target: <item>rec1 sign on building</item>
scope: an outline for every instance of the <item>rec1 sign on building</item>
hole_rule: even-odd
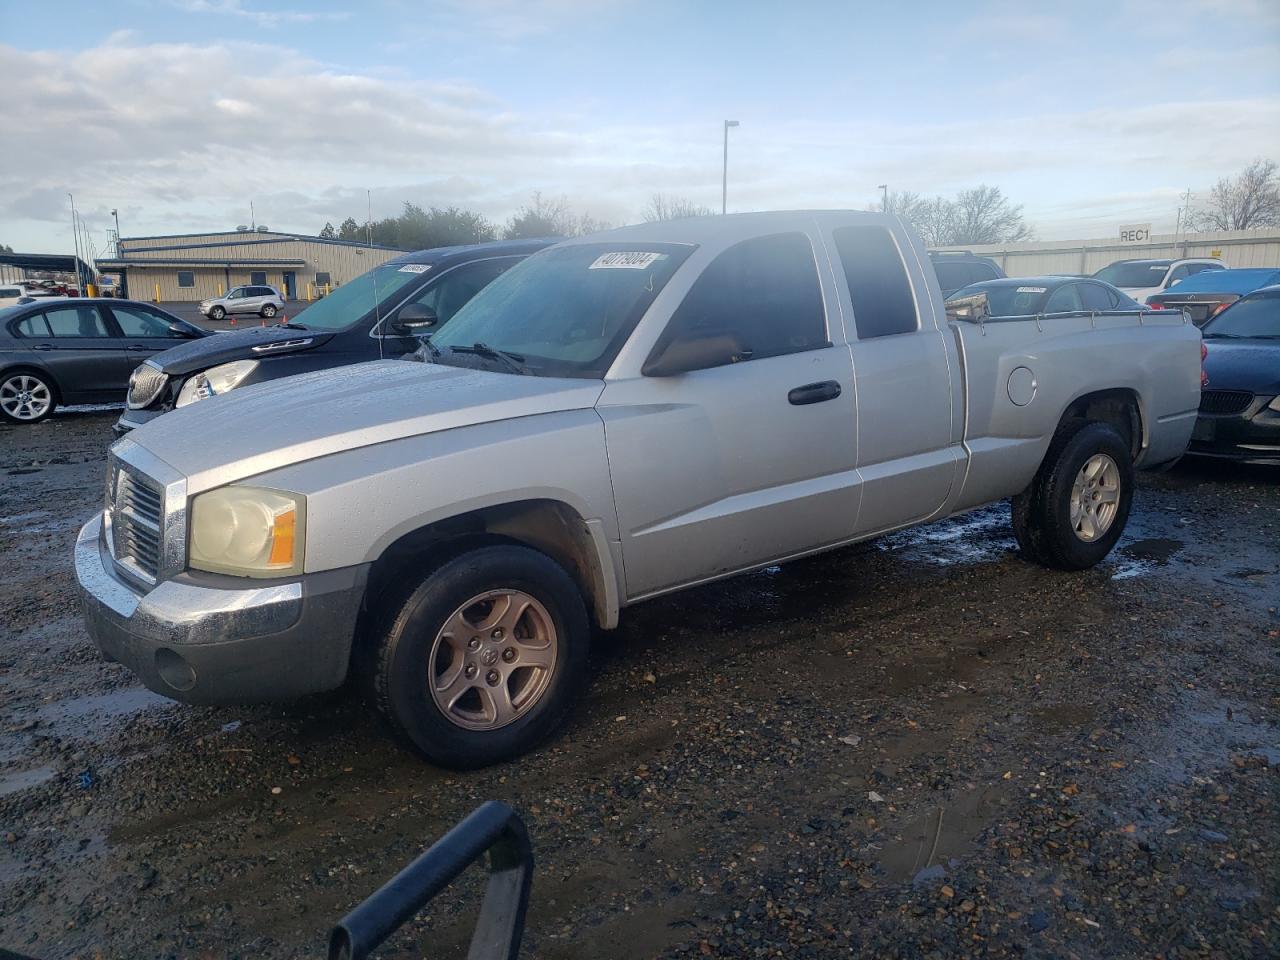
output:
[[[1151,223],[1124,225],[1119,228],[1119,241],[1123,243],[1137,243],[1149,241],[1151,236]]]

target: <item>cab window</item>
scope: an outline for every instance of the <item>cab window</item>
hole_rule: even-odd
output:
[[[858,339],[863,340],[917,331],[920,326],[911,286],[901,257],[890,232],[881,226],[850,226],[834,229],[833,235],[848,286]]]
[[[811,243],[803,233],[794,232],[758,237],[735,244],[717,256],[697,279],[671,319],[663,341],[728,335],[736,337],[743,348],[743,357],[755,360],[829,347],[822,294]]]
[[[1057,288],[1050,296],[1044,308],[1046,313],[1050,313],[1080,311],[1084,309],[1080,294],[1080,284],[1070,283]]]

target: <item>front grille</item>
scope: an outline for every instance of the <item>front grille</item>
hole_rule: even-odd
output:
[[[1239,414],[1248,408],[1254,398],[1254,394],[1244,391],[1206,390],[1202,391],[1199,411],[1206,414],[1225,415]]]
[[[110,509],[113,553],[117,561],[154,582],[157,578],[163,552],[163,492],[149,481],[114,463],[110,483]]]
[[[132,409],[142,409],[149,405],[160,395],[168,380],[167,375],[149,363],[143,363],[134,370],[129,381],[127,398],[128,406]]]

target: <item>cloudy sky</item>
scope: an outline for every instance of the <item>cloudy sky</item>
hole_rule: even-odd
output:
[[[537,190],[607,222],[633,222],[656,191],[719,207],[722,120],[742,121],[730,135],[730,210],[865,206],[878,198],[877,184],[943,196],[980,183],[996,184],[1020,204],[1042,240],[1110,236],[1120,223],[1149,221],[1171,231],[1182,191],[1204,189],[1259,155],[1280,159],[1280,4],[1274,0],[1109,0],[1105,2],[778,2],[691,0],[116,0],[110,3],[0,0],[0,116],[6,133],[0,171],[0,241],[24,251],[70,251],[69,190],[103,253],[113,207],[126,236],[225,229],[247,222],[252,200],[259,225],[311,234],[350,215],[363,221],[369,189],[375,218],[397,212],[403,202],[465,206],[502,222]]]

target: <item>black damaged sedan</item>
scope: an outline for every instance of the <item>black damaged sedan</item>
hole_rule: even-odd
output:
[[[1207,381],[1203,389],[1198,419],[1187,454],[1253,463],[1280,465],[1280,284],[1260,289],[1238,300],[1207,323],[1202,331],[1206,349],[1204,365]]]
[[[555,241],[549,238],[429,249],[395,258],[336,288],[331,294],[303,310],[293,322],[218,334],[170,349],[137,366],[129,382],[126,410],[113,428],[119,436],[177,407],[204,400],[244,386],[303,373],[367,361],[404,356],[420,347],[419,337],[443,326],[471,297],[506,269]]]

